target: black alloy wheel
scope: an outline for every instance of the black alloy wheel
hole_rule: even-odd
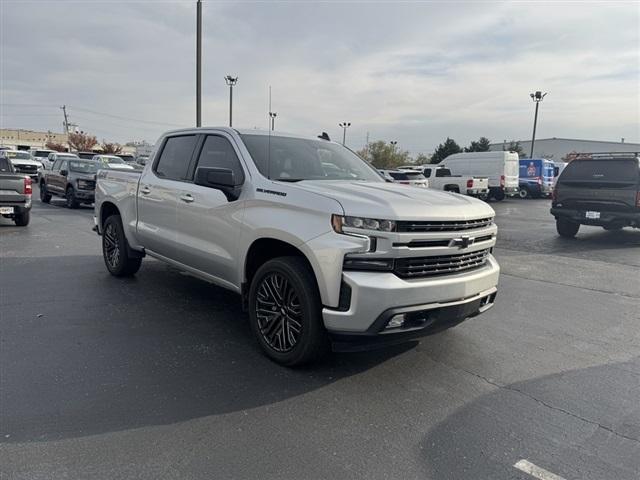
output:
[[[283,275],[278,273],[271,273],[262,279],[257,293],[256,308],[256,315],[259,329],[265,342],[275,351],[281,353],[289,352],[295,347],[302,332],[302,311],[299,297],[295,289]]]

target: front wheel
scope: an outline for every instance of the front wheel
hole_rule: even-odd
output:
[[[78,208],[79,204],[75,196],[75,192],[73,188],[74,187],[69,186],[66,191],[66,204],[67,208],[74,209]]]
[[[267,262],[260,267],[252,279],[249,295],[249,309],[251,328],[263,351],[276,362],[286,366],[296,366],[316,360],[323,356],[328,349],[329,343],[322,319],[320,298],[315,278],[308,264],[301,257],[279,257]]]
[[[138,271],[141,265],[142,258],[130,256],[130,254],[120,215],[111,215],[105,222],[103,227],[102,244],[103,256],[106,267],[111,274],[117,277],[132,276]]]
[[[496,201],[500,201],[504,200],[505,196],[505,194],[503,190],[501,189],[496,189],[492,191],[492,196]]]
[[[565,238],[574,238],[578,232],[580,227],[579,223],[569,220],[565,218],[556,218],[556,225],[557,231],[559,235]]]

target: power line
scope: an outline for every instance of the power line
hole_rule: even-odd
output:
[[[159,122],[139,119],[106,113],[74,106],[69,105],[69,108],[84,112],[107,117],[123,120],[135,122],[151,124],[155,125],[168,126],[183,127],[186,125],[180,124],[176,124],[164,122]]]

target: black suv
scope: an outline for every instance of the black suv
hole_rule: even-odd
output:
[[[77,208],[80,203],[93,203],[95,194],[96,174],[100,165],[94,161],[65,157],[59,157],[50,170],[45,170],[40,182],[40,198],[42,202],[47,203],[51,200],[52,195],[60,196],[66,199],[66,204],[68,208]]]
[[[584,154],[571,161],[563,171],[557,181],[553,192],[551,214],[555,216],[558,234],[564,237],[571,238],[576,235],[581,225],[601,226],[608,230],[619,230],[627,226],[640,228],[640,160],[636,154]]]

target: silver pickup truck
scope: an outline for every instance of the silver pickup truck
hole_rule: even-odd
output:
[[[239,293],[249,313],[250,325],[262,349],[272,359],[289,367],[316,359],[330,348],[345,350],[368,348],[441,331],[489,309],[495,301],[500,268],[491,253],[498,233],[492,208],[482,201],[456,194],[387,183],[372,167],[349,150],[323,136],[316,138],[228,128],[206,128],[172,131],[163,135],[142,173],[99,170],[97,178],[95,210],[96,231],[101,235],[105,265],[115,277],[136,274],[145,255],[164,261],[202,279]]]
[[[32,204],[32,182],[30,176],[20,173],[16,173],[11,161],[3,150],[0,154],[0,216],[12,219],[17,226],[28,226],[30,219],[30,212]]]

